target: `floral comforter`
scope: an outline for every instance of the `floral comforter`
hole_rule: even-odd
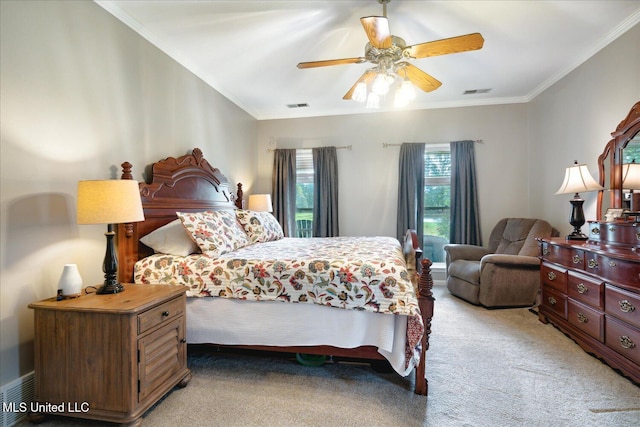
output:
[[[136,283],[185,285],[189,288],[187,297],[219,297],[252,300],[262,300],[317,304],[340,308],[408,316],[407,335],[407,362],[417,356],[416,348],[424,330],[414,290],[406,266],[399,242],[392,237],[334,237],[330,238],[285,238],[275,241],[252,244],[214,258],[196,254],[185,257],[170,255],[156,254],[139,261],[135,264],[134,279]]]

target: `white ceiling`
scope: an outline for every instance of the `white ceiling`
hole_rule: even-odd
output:
[[[367,38],[359,20],[363,16],[382,15],[382,6],[377,0],[289,1],[235,0],[231,1],[111,0],[94,0],[100,5],[258,120],[269,119],[365,113],[371,112],[358,102],[342,100],[343,96],[370,65],[366,63],[298,70],[298,62],[363,56]],[[528,102],[540,93],[640,21],[640,0],[492,1],[422,1],[392,0],[386,8],[392,34],[401,37],[410,45],[477,32],[481,33],[485,40],[482,50],[413,60],[413,64],[441,81],[443,85],[432,93],[421,92],[407,109],[423,109]],[[487,94],[463,95],[464,90],[491,89]],[[307,108],[287,108],[288,104],[309,104]]]

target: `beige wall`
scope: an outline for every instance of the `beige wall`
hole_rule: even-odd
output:
[[[119,177],[120,164],[127,160],[134,165],[135,179],[142,180],[145,165],[162,157],[183,155],[198,146],[214,166],[219,166],[232,183],[252,181],[256,158],[252,148],[257,138],[257,123],[254,119],[139,36],[95,3],[87,1],[14,1],[1,1],[1,26],[1,190],[0,359],[1,373],[0,384],[6,384],[33,369],[33,313],[26,307],[30,302],[55,295],[58,278],[65,263],[77,263],[86,285],[101,283],[105,247],[104,226],[76,226],[75,221],[76,181],[86,179],[105,179]]]
[[[115,178],[121,161],[134,163],[135,179],[143,180],[142,167],[162,157],[181,155],[199,146],[214,166],[220,167],[232,183],[243,182],[247,193],[270,191],[272,154],[266,149],[331,145],[353,145],[352,151],[339,150],[341,223],[342,234],[395,234],[398,147],[382,148],[382,143],[436,142],[465,139],[481,139],[485,142],[476,146],[482,225],[485,237],[499,217],[526,215],[546,218],[565,233],[570,230],[568,196],[555,196],[566,166],[576,159],[587,163],[594,173],[596,159],[614,129],[640,95],[640,27],[635,27],[533,101],[525,104],[429,110],[406,113],[362,115],[257,122],[92,2],[1,2],[0,121],[1,128],[0,295],[0,384],[4,384],[33,369],[33,321],[27,303],[53,295],[63,263],[77,263],[86,284],[100,283],[105,244],[102,226],[76,226],[74,209],[77,180]],[[592,196],[587,194],[586,217],[594,216]]]
[[[597,160],[620,121],[624,119],[633,105],[640,100],[640,25],[636,25],[579,67],[559,81],[528,104],[529,118],[529,129],[528,136],[531,154],[529,165],[529,184],[531,215],[545,218],[560,229],[564,236],[573,229],[568,223],[571,210],[570,202],[571,195],[554,195],[562,182],[565,168],[576,160],[580,163],[586,163],[594,178],[598,179]],[[585,201],[584,208],[586,220],[596,219],[596,192],[581,194]]]
[[[361,235],[370,234],[396,236],[397,184],[399,147],[383,147],[383,143],[399,144],[403,142],[444,142],[468,139],[474,140],[481,139],[483,143],[475,145],[482,226],[487,238],[491,228],[499,218],[507,216],[524,216],[528,215],[527,173],[528,166],[527,109],[525,104],[505,105],[417,111],[392,114],[374,114],[264,121],[259,122],[259,164],[257,185],[264,191],[269,191],[273,153],[267,150],[271,148],[309,148],[314,146],[331,145],[339,146],[352,145],[352,150],[338,150],[339,180],[340,235]]]

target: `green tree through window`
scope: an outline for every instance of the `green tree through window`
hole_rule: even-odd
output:
[[[448,243],[450,224],[450,192],[451,170],[451,160],[448,146],[427,146],[425,150],[425,177],[424,200],[424,232],[423,236],[424,242],[423,248],[424,256],[435,262],[444,262],[444,253],[442,248],[444,244]]]

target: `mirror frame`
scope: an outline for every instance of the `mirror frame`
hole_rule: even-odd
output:
[[[615,131],[611,133],[612,139],[607,143],[603,152],[598,158],[599,181],[600,185],[605,186],[606,178],[605,164],[608,157],[609,161],[610,187],[599,191],[597,197],[597,220],[602,221],[604,215],[602,211],[603,199],[605,195],[605,191],[609,190],[610,201],[609,206],[612,208],[621,208],[623,204],[622,177],[622,151],[630,140],[640,131],[640,101],[638,101],[630,110],[625,119],[621,121]]]

